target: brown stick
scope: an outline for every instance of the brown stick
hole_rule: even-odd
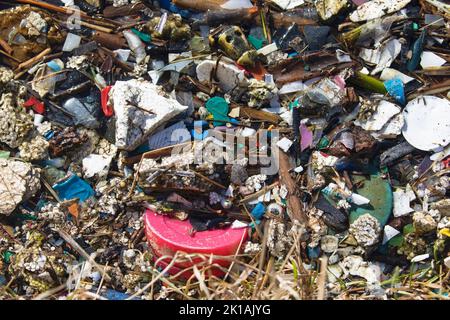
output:
[[[327,273],[328,259],[327,255],[323,255],[320,259],[320,270],[317,283],[318,283],[318,292],[317,299],[320,300],[325,300],[325,290]]]
[[[198,172],[194,171],[194,174],[200,178],[218,187],[222,189],[226,189],[228,188],[221,184],[220,184],[217,182],[203,175]]]
[[[279,157],[279,172],[281,183],[285,185],[288,191],[287,199],[288,213],[289,217],[293,220],[297,220],[302,223],[307,223],[307,215],[303,212],[301,203],[296,193],[297,190],[295,182],[288,171],[292,168],[289,162],[289,158],[287,154],[278,149]],[[279,147],[271,146],[274,149]]]
[[[9,44],[4,40],[0,38],[0,46],[9,54],[11,54],[13,50]]]
[[[72,14],[78,11],[81,17],[89,18],[89,17],[85,12],[71,8],[62,7],[43,2],[35,0],[16,0],[16,2],[26,4],[37,6],[48,10],[66,14]]]
[[[17,71],[30,67],[38,62],[46,55],[50,53],[51,52],[51,48],[47,48],[40,53],[34,57],[20,64],[16,70]]]
[[[189,0],[174,0],[173,2],[176,6],[188,9],[192,9],[197,11],[218,10],[222,9],[222,5],[227,1],[223,0],[211,0],[207,1]]]

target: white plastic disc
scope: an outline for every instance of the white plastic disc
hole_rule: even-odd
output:
[[[418,149],[426,151],[434,150],[440,147],[445,147],[450,141],[450,101],[432,96],[421,96],[408,103],[403,112],[405,123],[402,129],[402,133],[406,140],[413,146]]]

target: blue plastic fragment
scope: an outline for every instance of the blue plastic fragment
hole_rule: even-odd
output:
[[[261,219],[264,214],[266,210],[266,208],[262,202],[259,202],[253,209],[251,212],[252,216],[257,219]]]
[[[191,17],[192,13],[191,11],[184,9],[182,9],[173,4],[171,0],[161,0],[159,1],[161,8],[171,11],[171,12],[180,14],[180,16],[186,19],[188,19]]]
[[[115,290],[109,289],[107,289],[105,293],[104,297],[109,300],[125,300],[129,298],[131,296],[129,295]],[[130,300],[139,300],[138,298],[134,298]]]
[[[203,120],[197,120],[199,121],[194,121],[194,127],[191,131],[191,135],[193,136],[195,140],[202,140],[206,138],[208,136],[209,132],[208,130],[203,131],[203,129],[208,127],[208,122]]]
[[[60,65],[58,65],[54,60],[50,60],[52,61],[47,62],[47,66],[55,72],[61,71],[61,69]]]
[[[403,82],[398,78],[394,78],[392,79],[384,81],[384,85],[389,94],[390,95],[399,103],[402,105],[406,105],[406,101]]]
[[[55,134],[54,131],[50,130],[46,132],[45,131],[44,137],[46,140],[50,140],[54,135]]]
[[[85,181],[78,177],[78,176],[74,174],[63,182],[54,185],[53,188],[58,194],[61,199],[66,200],[78,198],[80,202],[84,202],[87,199],[94,195],[95,193],[91,186]]]
[[[310,259],[315,259],[319,258],[320,254],[320,250],[319,246],[312,248],[308,246],[307,247],[307,254]]]
[[[340,172],[341,171],[347,170],[350,171],[356,171],[361,168],[353,161],[347,158],[339,158],[335,165],[335,169]]]

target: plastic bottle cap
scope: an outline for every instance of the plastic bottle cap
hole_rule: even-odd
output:
[[[167,255],[172,256],[178,251],[189,253],[197,253],[207,255],[211,254],[219,256],[226,256],[235,255],[242,242],[241,249],[248,236],[247,228],[237,229],[228,228],[203,231],[190,235],[190,231],[192,227],[191,223],[187,220],[183,221],[158,214],[148,209],[145,211],[145,229],[148,242],[157,256]],[[192,261],[174,264],[177,268],[190,267],[194,263],[201,261],[201,257]],[[225,260],[213,259],[213,262],[225,267],[230,265],[231,261]]]

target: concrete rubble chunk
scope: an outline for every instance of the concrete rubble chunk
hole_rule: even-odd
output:
[[[184,111],[188,110],[188,106],[183,106],[175,100],[170,98],[166,98],[157,86],[147,81],[134,79],[127,81],[117,81],[111,91],[109,97],[112,102],[116,116],[116,123],[115,144],[119,149],[132,150],[145,141],[152,132],[160,126]]]
[[[17,160],[4,159],[0,159],[0,214],[4,215],[8,215],[12,213],[18,204],[34,195],[40,188],[40,169],[33,167],[31,164]]]
[[[244,74],[244,71],[240,69],[233,65],[225,63],[220,61],[217,67],[217,74],[216,72],[219,87],[226,92],[230,91],[236,87],[246,85],[248,82]],[[205,60],[198,65],[196,69],[197,76],[199,81],[203,83],[208,83],[211,79],[210,80],[211,71],[216,67],[216,61],[209,60]]]

